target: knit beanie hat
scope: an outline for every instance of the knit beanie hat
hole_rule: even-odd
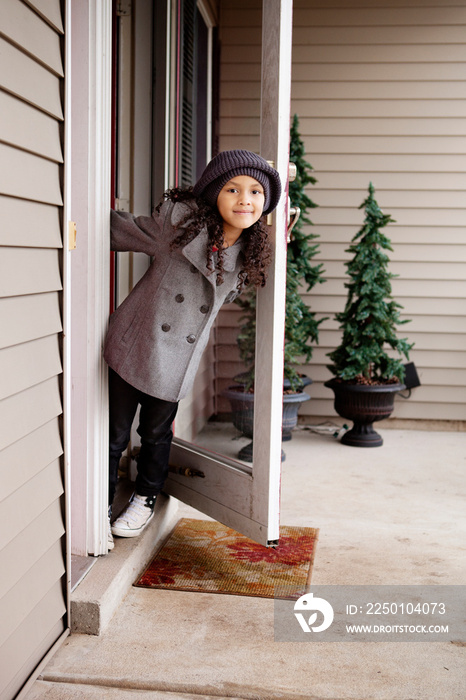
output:
[[[281,184],[278,172],[268,164],[266,160],[254,153],[246,150],[232,150],[222,152],[212,159],[193,188],[194,196],[201,197],[212,206],[216,205],[218,195],[225,184],[235,176],[246,175],[254,178],[264,187],[265,200],[263,214],[268,214],[276,208],[281,194]]]

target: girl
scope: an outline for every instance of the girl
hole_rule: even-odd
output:
[[[234,300],[245,285],[264,286],[271,254],[267,231],[260,218],[276,208],[282,191],[278,173],[260,156],[244,149],[221,152],[208,165],[192,190],[173,189],[167,192],[151,217],[135,217],[130,213],[112,211],[111,230],[112,250],[144,252],[155,259],[144,276],[112,316],[103,354],[109,366],[110,431],[109,492],[109,549],[113,548],[113,536],[132,537],[139,535],[151,520],[157,495],[162,489],[167,475],[173,423],[179,402],[190,390],[213,323],[222,305]],[[127,507],[110,527],[110,520],[120,458],[129,441],[131,426],[139,403],[141,407],[138,430],[141,440],[135,491]]]

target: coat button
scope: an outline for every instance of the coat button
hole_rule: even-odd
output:
[[[196,338],[195,336],[191,334],[192,335],[187,336],[187,342],[191,344],[195,342]]]
[[[175,301],[179,303],[185,302],[184,301],[184,296],[182,294],[178,294],[177,296],[176,294]]]
[[[202,314],[206,314],[209,310],[209,306],[204,304],[200,307],[200,311]]]
[[[190,270],[192,273],[196,273],[198,271],[195,265],[191,264],[190,269]]]
[[[166,332],[170,331],[171,327],[170,324],[166,323],[165,323],[161,325],[162,331]]]

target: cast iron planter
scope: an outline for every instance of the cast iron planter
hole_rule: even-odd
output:
[[[232,421],[235,427],[246,437],[253,438],[254,416],[254,393],[248,393],[241,390],[241,386],[233,386],[222,392],[225,397],[229,399],[232,410]],[[301,404],[311,398],[306,392],[299,392],[297,393],[283,393],[282,440],[291,440],[291,430],[296,426],[298,418],[298,411]],[[238,457],[245,461],[252,461],[252,442],[239,452]],[[285,456],[282,452],[282,462]]]
[[[294,393],[287,393],[291,391],[291,385],[289,379],[284,379],[283,411],[282,428],[282,441],[288,441],[292,439],[292,429],[297,426],[299,408],[303,402],[309,400],[310,396],[303,391]],[[300,375],[301,383],[301,389],[303,390],[312,384],[312,379],[305,375]]]
[[[394,401],[396,393],[406,388],[404,384],[367,385],[351,384],[334,378],[323,384],[333,390],[335,395],[334,406],[337,413],[342,417],[353,421],[353,427],[343,435],[341,442],[347,445],[362,447],[376,447],[383,445],[383,439],[373,428],[372,423],[388,418],[394,409]]]

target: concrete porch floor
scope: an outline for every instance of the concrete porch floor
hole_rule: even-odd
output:
[[[53,657],[27,695],[27,700],[107,699],[124,700],[290,699],[349,700],[452,700],[466,697],[465,647],[449,643],[380,643],[376,642],[286,643],[274,641],[274,604],[272,600],[236,596],[130,588],[101,636],[72,634]],[[465,541],[464,494],[466,455],[466,433],[383,429],[384,447],[365,449],[342,446],[331,434],[316,434],[301,427],[284,447],[286,454],[282,479],[281,524],[317,527],[320,533],[312,580],[313,584],[465,584]],[[180,503],[176,518],[206,516]]]

